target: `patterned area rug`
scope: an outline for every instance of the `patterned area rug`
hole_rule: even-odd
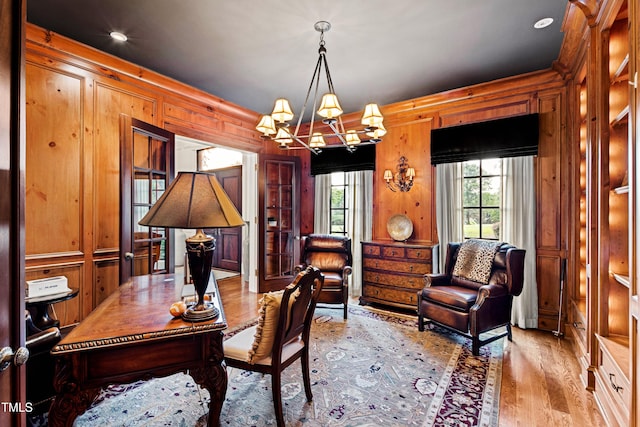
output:
[[[340,310],[317,308],[311,335],[311,374],[313,402],[306,402],[299,360],[284,371],[282,381],[283,407],[286,425],[293,426],[497,426],[502,362],[502,339],[481,348],[479,358],[471,355],[470,341],[437,327],[419,333],[415,316],[405,316],[360,306],[349,306],[349,320],[343,321]],[[102,391],[90,409],[76,420],[75,426],[181,426],[206,425],[209,397],[208,392],[196,385],[189,375],[177,374],[168,377],[121,386],[112,386]],[[270,376],[228,368],[229,384],[221,416],[222,426],[265,426],[276,425],[271,395],[271,381]]]

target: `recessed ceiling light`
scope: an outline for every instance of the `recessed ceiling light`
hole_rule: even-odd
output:
[[[553,18],[547,17],[539,20],[534,24],[534,28],[539,29],[545,28],[549,26],[553,23]]]
[[[123,42],[127,41],[128,37],[124,34],[116,31],[114,31],[110,33],[110,35],[113,39],[118,41]]]

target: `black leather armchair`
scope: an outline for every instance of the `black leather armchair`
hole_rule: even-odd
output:
[[[525,250],[516,248],[508,244],[502,244],[495,254],[488,283],[484,284],[453,275],[461,243],[452,243],[448,245],[444,274],[428,274],[424,276],[425,286],[418,294],[418,326],[420,331],[424,330],[425,321],[431,321],[470,338],[472,342],[472,353],[477,356],[481,346],[505,336],[511,341],[512,337],[510,320],[513,296],[518,296],[522,292]],[[480,334],[506,326],[506,332],[493,335],[485,340],[480,340]]]

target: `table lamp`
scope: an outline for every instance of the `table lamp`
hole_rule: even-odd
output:
[[[195,322],[208,320],[216,317],[219,313],[212,303],[203,301],[211,272],[213,253],[215,249],[215,239],[203,231],[204,228],[220,228],[242,226],[244,221],[227,194],[217,180],[214,174],[202,172],[179,172],[176,178],[143,218],[138,223],[145,226],[188,229],[196,229],[196,234],[186,239],[186,247],[189,266],[197,296],[197,302],[186,310],[182,315],[184,320]]]

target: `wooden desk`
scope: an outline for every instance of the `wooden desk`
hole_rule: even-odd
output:
[[[218,291],[216,286],[213,302],[220,310],[220,315],[215,319],[203,322],[189,323],[169,315],[170,304],[181,299],[182,277],[171,274],[134,277],[131,282],[124,284],[101,304],[63,339],[51,352],[56,359],[54,386],[57,394],[49,411],[49,426],[71,426],[75,418],[86,410],[102,387],[116,383],[128,383],[142,379],[167,376],[175,373],[188,371],[195,381],[209,391],[211,396],[208,422],[209,426],[218,426],[220,413],[226,392],[227,380],[222,343],[224,330],[227,326]]]

